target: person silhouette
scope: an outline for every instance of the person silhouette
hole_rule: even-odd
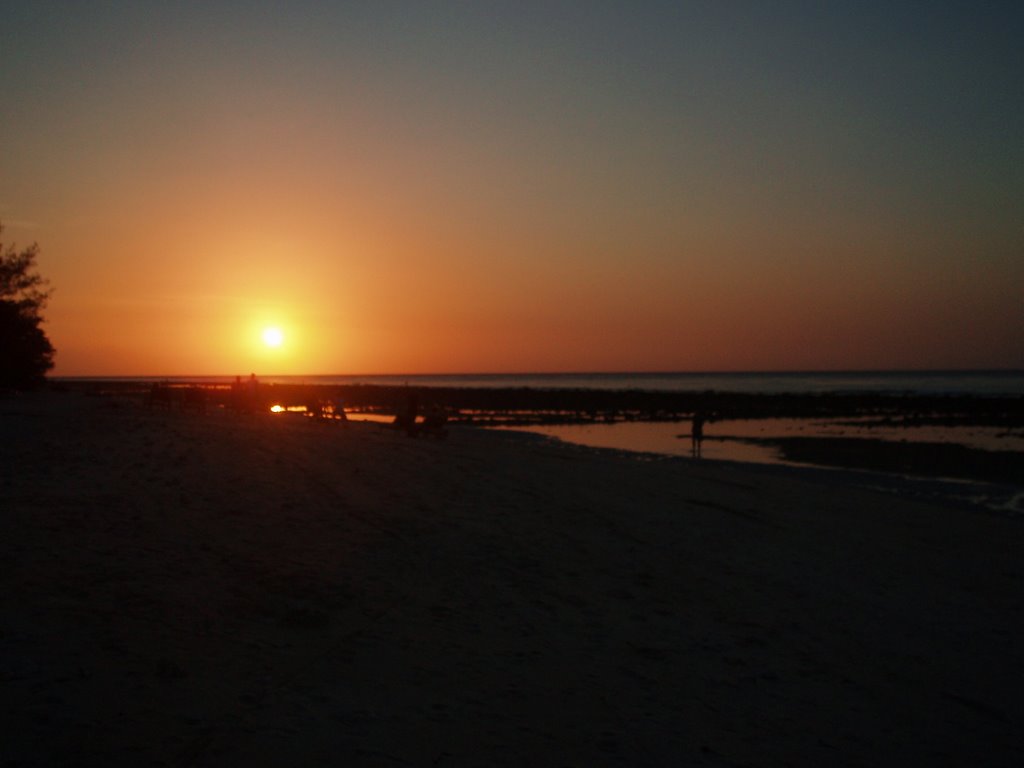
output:
[[[705,415],[699,410],[694,413],[692,420],[691,436],[692,442],[692,455],[696,457],[701,457],[701,446],[703,438],[703,428],[705,421]]]
[[[255,373],[251,373],[247,383],[246,394],[246,410],[250,412],[258,411],[259,405],[259,383]]]
[[[418,404],[415,392],[409,392],[403,409],[399,411],[393,423],[396,428],[406,430],[410,436],[415,435],[417,426],[416,421],[418,414]]]

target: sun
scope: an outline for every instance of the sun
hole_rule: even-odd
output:
[[[284,340],[284,336],[280,328],[274,327],[268,327],[262,332],[262,337],[265,344],[270,347],[280,347]]]

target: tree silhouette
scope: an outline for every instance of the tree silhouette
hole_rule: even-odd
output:
[[[0,241],[0,388],[28,389],[42,384],[47,371],[53,367],[54,348],[40,326],[42,320],[41,311],[49,297],[48,281],[36,272],[36,260],[39,250],[37,243],[19,251],[13,243],[5,248]],[[0,235],[4,228],[0,224]]]

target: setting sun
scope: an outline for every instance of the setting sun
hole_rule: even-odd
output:
[[[267,346],[274,347],[279,347],[283,342],[284,336],[281,330],[275,327],[271,327],[264,330],[262,336],[264,342]]]

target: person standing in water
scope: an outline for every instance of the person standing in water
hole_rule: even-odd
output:
[[[692,453],[694,457],[701,457],[701,445],[703,438],[703,428],[705,421],[704,414],[700,411],[696,411],[692,418],[691,438],[692,440]]]

